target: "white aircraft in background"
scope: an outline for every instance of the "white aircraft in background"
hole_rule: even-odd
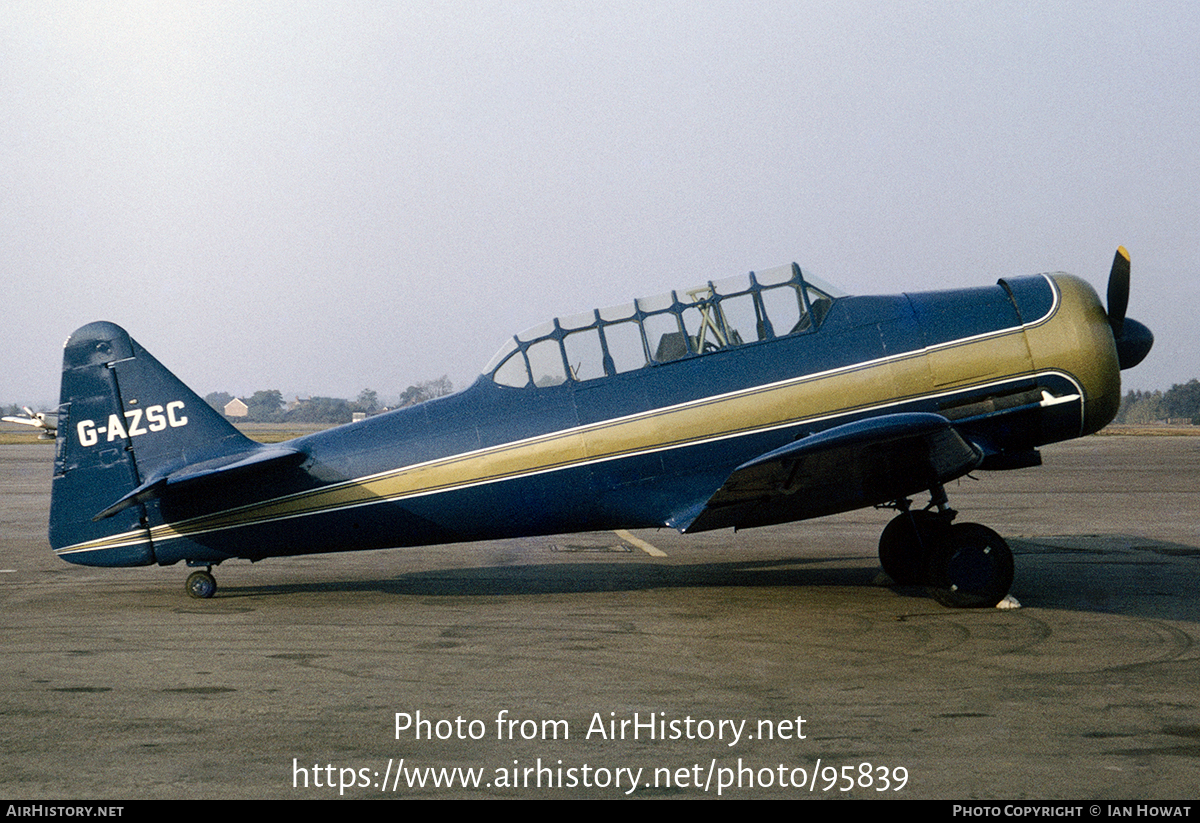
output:
[[[17,423],[40,428],[39,439],[54,439],[56,435],[57,423],[57,413],[49,413],[33,412],[29,407],[24,406],[25,416],[6,416],[1,419],[5,422]]]

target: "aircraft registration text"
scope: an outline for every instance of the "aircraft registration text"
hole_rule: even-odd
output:
[[[144,410],[135,408],[124,412],[124,419],[129,422],[127,427],[117,414],[110,414],[106,426],[97,427],[94,420],[82,420],[77,425],[77,433],[80,445],[85,447],[94,446],[99,442],[100,435],[106,435],[106,443],[119,439],[125,439],[151,432],[162,431],[169,427],[176,428],[187,425],[189,419],[179,413],[186,407],[183,401],[170,401],[165,406],[159,405],[149,406]]]

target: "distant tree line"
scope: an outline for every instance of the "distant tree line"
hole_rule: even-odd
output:
[[[355,413],[374,414],[388,409],[381,405],[375,390],[363,389],[355,400],[316,396],[294,402],[289,406],[278,389],[256,391],[251,396],[242,398],[248,409],[245,417],[232,419],[271,423],[292,422],[340,424],[351,422]],[[401,408],[453,393],[453,383],[445,375],[440,378],[411,385],[401,394],[398,403],[389,408]],[[204,399],[212,407],[223,414],[228,403],[235,399],[233,395],[223,391],[209,393]]]
[[[435,380],[424,381],[414,385],[410,385],[400,396],[396,408],[401,408],[421,403],[434,398],[451,394],[453,390],[453,386],[447,375],[443,376]]]
[[[1192,424],[1200,425],[1200,380],[1193,379],[1187,383],[1173,385],[1168,391],[1129,391],[1123,397],[1115,423],[1147,424],[1169,420],[1189,420]]]

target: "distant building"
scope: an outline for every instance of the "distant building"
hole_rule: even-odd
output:
[[[228,417],[246,417],[248,414],[248,405],[239,398],[234,398],[224,406],[224,414]]]

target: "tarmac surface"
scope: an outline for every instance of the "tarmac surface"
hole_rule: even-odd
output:
[[[667,530],[592,534],[225,564],[214,570],[220,588],[214,600],[195,601],[184,594],[185,567],[95,570],[55,559],[46,538],[52,447],[0,445],[0,797],[11,799],[498,797],[623,797],[634,781],[633,797],[1048,799],[1191,799],[1200,782],[1200,438],[1101,436],[1044,448],[1044,467],[965,479],[947,489],[961,521],[983,522],[1007,537],[1016,555],[1019,609],[948,610],[918,590],[880,582],[875,544],[891,512],[871,510],[769,529],[681,536]]]

